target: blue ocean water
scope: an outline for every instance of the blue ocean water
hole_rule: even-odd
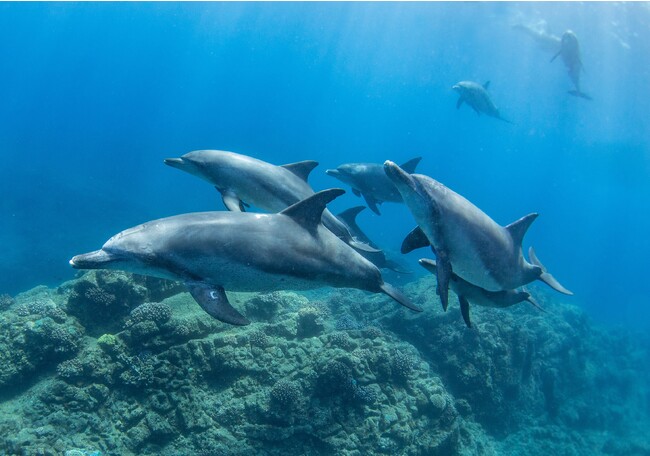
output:
[[[67,262],[73,255],[99,248],[111,235],[142,222],[179,213],[223,208],[218,194],[205,183],[165,166],[161,160],[203,148],[231,150],[278,164],[308,159],[321,162],[309,179],[316,190],[341,185],[323,171],[349,161],[400,162],[422,155],[418,169],[462,194],[504,225],[530,212],[540,212],[523,245],[534,245],[542,261],[576,296],[566,299],[586,309],[597,322],[649,328],[647,260],[650,256],[650,152],[648,144],[650,120],[650,8],[647,3],[570,3],[0,3],[0,192],[0,293],[15,294],[40,284],[55,285],[74,276]],[[591,102],[566,95],[572,86],[563,64],[512,25],[541,23],[557,35],[570,28],[580,39],[584,68],[581,88],[594,98]],[[386,203],[379,218],[365,210],[358,222],[378,244],[395,252],[415,223],[405,206]],[[513,125],[455,107],[457,97],[450,87],[459,80],[491,81],[490,92],[503,114]],[[363,202],[349,192],[331,205],[334,212]],[[416,259],[429,253],[421,251],[402,260],[417,270]]]

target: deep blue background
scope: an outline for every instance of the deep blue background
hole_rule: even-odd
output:
[[[467,197],[503,225],[535,210],[541,213],[525,239],[525,248],[532,243],[547,266],[576,296],[565,300],[586,308],[595,319],[614,323],[650,327],[648,260],[650,256],[650,152],[648,146],[650,110],[650,11],[646,3],[520,3],[306,3],[154,3],[32,4],[0,3],[0,292],[14,294],[39,284],[54,285],[74,275],[67,262],[72,255],[96,249],[115,232],[154,218],[222,207],[216,192],[200,180],[163,165],[161,160],[201,148],[233,150],[279,164],[306,159],[320,161],[310,180],[316,190],[340,185],[323,171],[346,161],[404,161],[419,154],[424,157],[419,169]],[[516,22],[532,23],[542,19],[557,36],[570,27],[580,39],[585,67],[582,88],[595,98],[591,103],[565,94],[572,87],[563,65],[512,26]],[[378,243],[395,250],[414,223],[405,207],[385,203],[381,218],[364,212],[358,221]],[[466,107],[456,111],[452,85],[459,80],[491,81],[490,92],[503,113],[514,125],[476,115]],[[362,202],[349,193],[332,204],[334,212]],[[429,255],[424,250],[406,260],[416,270],[415,257]]]

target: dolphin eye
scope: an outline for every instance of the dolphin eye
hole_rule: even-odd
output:
[[[218,297],[216,292],[214,291],[212,291],[208,294],[210,294],[210,298],[213,299],[217,299],[217,297]]]

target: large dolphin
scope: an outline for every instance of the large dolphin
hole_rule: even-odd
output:
[[[568,91],[569,94],[589,100],[593,99],[590,96],[581,91],[580,84],[580,77],[583,67],[582,63],[579,43],[576,34],[570,30],[568,30],[562,35],[560,48],[550,61],[552,62],[559,56],[561,56],[575,89]]]
[[[338,214],[336,217],[345,223],[353,237],[378,250],[375,252],[359,251],[360,254],[381,269],[390,269],[396,272],[410,274],[411,272],[396,262],[388,258],[384,252],[361,230],[356,221],[356,216],[367,207],[364,206],[357,206],[345,210]]]
[[[330,175],[351,186],[354,194],[358,196],[362,195],[370,209],[378,215],[381,215],[377,205],[385,201],[401,203],[403,202],[401,195],[386,175],[381,164],[369,163],[349,163],[338,166],[336,169],[327,169],[326,174]],[[410,173],[414,172],[422,157],[416,157],[401,165],[402,169]]]
[[[498,109],[492,100],[487,90],[489,88],[490,80],[483,85],[470,81],[461,81],[451,87],[459,94],[456,106],[458,110],[463,103],[467,103],[479,116],[482,112],[487,115],[509,123],[513,123],[501,116]]]
[[[401,193],[418,225],[406,238],[402,246],[402,252],[406,253],[416,248],[431,245],[437,259],[438,292],[444,308],[448,306],[448,288],[452,273],[473,284],[488,291],[512,290],[538,279],[546,283],[557,291],[567,294],[573,294],[563,287],[542,266],[528,263],[523,257],[521,243],[527,230],[538,214],[530,214],[505,227],[500,226],[486,214],[465,198],[428,176],[407,173],[390,160],[384,163],[386,173]]]
[[[179,158],[164,159],[165,164],[196,176],[214,185],[221,194],[226,208],[231,211],[243,211],[246,202],[268,212],[279,212],[291,205],[314,194],[313,190],[307,181],[310,172],[319,164],[315,161],[305,161],[279,166],[248,156],[232,152],[215,150],[197,150],[186,154]],[[372,248],[354,240],[343,223],[334,216],[329,210],[325,209],[323,213],[323,224],[334,233],[356,249],[373,251]]]
[[[512,290],[488,291],[482,288],[476,286],[464,280],[454,273],[451,274],[449,286],[456,294],[460,303],[461,313],[464,321],[467,327],[472,327],[470,319],[470,310],[469,306],[470,302],[484,307],[505,308],[524,301],[528,301],[534,306],[541,310],[543,310],[533,299],[528,291],[522,290]],[[437,265],[435,260],[423,258],[419,260],[419,264],[435,275],[437,275]]]
[[[124,231],[110,238],[100,250],[72,257],[69,264],[78,269],[114,269],[184,282],[192,296],[208,314],[226,323],[237,325],[249,324],[248,320],[230,305],[224,290],[266,292],[285,289],[311,289],[326,286],[356,288],[372,292],[383,292],[410,309],[420,311],[401,292],[384,282],[380,270],[347,245],[321,224],[321,217],[327,203],[343,193],[342,189],[331,189],[314,194],[276,214],[264,214],[233,212],[208,212],[179,215],[149,222]]]

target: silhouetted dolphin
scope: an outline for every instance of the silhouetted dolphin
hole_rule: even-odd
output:
[[[509,290],[493,291],[489,291],[471,284],[452,272],[449,282],[449,286],[456,294],[460,303],[461,313],[467,327],[471,327],[469,304],[471,303],[485,307],[505,308],[527,300],[534,306],[543,311],[543,309],[535,302],[527,291]],[[437,266],[435,260],[423,258],[419,260],[419,264],[437,276]]]
[[[72,257],[69,264],[78,269],[115,269],[162,278],[183,281],[194,298],[208,314],[226,323],[238,325],[249,324],[248,320],[230,305],[224,290],[265,292],[287,289],[303,290],[325,286],[357,288],[372,292],[383,292],[410,309],[421,311],[399,291],[383,281],[380,270],[369,262],[322,225],[321,220],[325,205],[345,191],[341,189],[331,189],[314,194],[276,214],[263,214],[236,212],[210,212],[186,214],[152,221],[121,232],[108,240],[100,250]]]
[[[391,161],[386,161],[384,167],[387,175],[398,188],[418,225],[405,239],[402,246],[402,252],[407,253],[416,248],[431,245],[437,259],[438,292],[444,308],[448,306],[448,286],[453,272],[466,281],[488,291],[512,290],[538,279],[562,293],[573,294],[558,283],[553,277],[540,266],[528,263],[523,257],[521,244],[526,231],[538,214],[530,214],[505,227],[499,225],[472,203],[439,182],[427,176],[407,173]]]
[[[330,175],[351,186],[354,194],[358,196],[362,195],[370,209],[378,215],[380,215],[377,205],[385,201],[401,203],[404,202],[400,194],[392,183],[387,177],[381,164],[369,163],[349,163],[338,166],[336,169],[330,169],[326,170],[326,174]],[[410,173],[414,172],[417,165],[422,157],[416,157],[403,164],[401,168]]]
[[[562,36],[561,41],[561,46],[559,50],[550,61],[553,62],[560,55],[566,67],[570,78],[575,88],[575,90],[568,91],[569,94],[586,99],[591,100],[592,98],[588,95],[582,92],[580,86],[580,75],[583,67],[581,59],[580,48],[578,40],[576,36],[571,30],[567,30]]]
[[[379,268],[383,268],[390,269],[399,273],[412,273],[396,262],[388,258],[382,250],[372,241],[368,237],[361,229],[356,222],[356,216],[367,207],[364,206],[357,206],[343,211],[336,216],[345,223],[354,238],[369,245],[378,250],[374,252],[359,251],[359,253]]]
[[[172,167],[185,171],[213,184],[221,194],[226,208],[231,211],[244,211],[245,202],[269,212],[279,212],[291,205],[314,194],[313,190],[307,181],[310,172],[319,164],[315,161],[305,161],[278,166],[244,155],[226,151],[210,150],[198,150],[186,154],[179,158],[164,159],[164,163]],[[323,224],[339,237],[355,248],[361,250],[375,250],[368,246],[353,240],[345,225],[328,210],[323,211]]]
[[[488,81],[482,86],[476,82],[468,81],[461,81],[451,87],[460,95],[456,104],[457,110],[465,102],[479,115],[483,113],[489,116],[499,119],[508,123],[513,123],[499,115],[499,111],[487,91],[490,81]]]

